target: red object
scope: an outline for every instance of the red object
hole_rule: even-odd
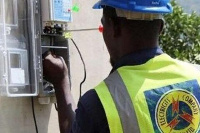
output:
[[[99,32],[101,32],[102,34],[103,30],[103,26],[100,25],[99,28]]]

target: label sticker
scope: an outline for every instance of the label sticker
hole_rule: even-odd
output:
[[[14,84],[25,84],[25,71],[22,69],[11,68],[11,72],[10,70],[11,74],[11,83]]]
[[[57,21],[71,22],[72,20],[72,16],[71,12],[72,8],[71,10],[72,6],[72,1],[70,0],[53,0],[53,4],[54,16],[54,20]]]

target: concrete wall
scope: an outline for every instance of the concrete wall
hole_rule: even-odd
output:
[[[86,65],[87,73],[87,77],[86,81],[83,85],[83,93],[95,86],[108,75],[111,68],[109,62],[109,58],[102,36],[102,34],[97,31],[82,31],[80,32],[73,32],[73,38],[80,50],[83,56]],[[34,124],[31,107],[31,98],[12,98],[0,97],[0,133],[35,133],[35,129]],[[102,10],[92,10],[92,7],[96,0],[84,1],[78,0],[74,0],[79,6],[81,10],[77,13],[73,13],[73,17],[74,21],[69,25],[69,29],[77,29],[98,28],[102,14]],[[37,103],[37,98],[35,98],[35,110],[39,133],[58,133],[59,131],[57,112],[55,110],[53,105],[41,105]],[[83,78],[83,66],[80,59],[79,55],[71,41],[69,39],[70,58],[71,64],[70,66],[71,70],[72,88],[72,92],[77,103],[79,96],[79,85]]]
[[[74,32],[72,33],[74,41],[76,42],[83,56],[83,58],[85,62],[87,71],[87,77],[86,81],[83,85],[83,93],[89,89],[93,88],[103,79],[108,75],[111,69],[109,61],[109,57],[106,46],[105,46],[102,35],[98,30],[94,30],[96,31],[86,31]],[[80,5],[80,9],[79,13],[75,13],[73,14],[74,18],[74,22],[70,24],[69,28],[72,29],[83,29],[98,28],[101,23],[100,21],[102,16],[102,10],[96,10],[92,9],[93,4],[97,1],[95,0],[89,0],[91,1],[83,2],[79,1]],[[81,62],[80,58],[73,44],[69,41],[71,66],[72,82],[73,94],[75,95],[79,94],[79,83],[82,81],[83,77],[83,66]],[[78,97],[75,96],[76,102],[78,98]]]

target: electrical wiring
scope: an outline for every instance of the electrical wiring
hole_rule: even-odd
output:
[[[80,93],[79,100],[81,98],[82,92],[82,85],[85,81],[87,76],[86,72],[86,68],[85,63],[83,59],[82,55],[78,47],[73,39],[71,39],[71,40],[76,48],[78,52],[80,57],[83,64],[84,72],[84,77],[80,84]],[[54,106],[57,111],[58,111],[58,108],[56,103],[55,102]],[[71,78],[70,81],[71,82]],[[71,83],[69,84],[71,85]]]
[[[56,111],[58,111],[57,103],[54,103],[54,108],[55,106]]]
[[[34,101],[33,97],[31,97],[32,111],[34,121],[36,132],[37,133],[38,133],[38,130],[36,118],[35,114]]]
[[[84,72],[84,77],[81,83],[80,84],[80,93],[79,100],[81,98],[82,92],[82,85],[85,81],[87,76],[86,72],[86,68],[85,63],[81,54],[81,53],[74,40],[71,38],[71,40],[76,48],[78,52],[80,57],[83,64]]]
[[[25,13],[26,19],[25,23],[27,24],[25,24],[27,28],[27,33],[25,30],[24,32],[27,36],[28,43],[31,43],[30,39],[31,41],[29,34],[29,30],[30,28],[28,24],[30,23],[28,17],[29,19],[29,13],[28,15],[29,11],[29,7],[28,9],[29,6],[26,6],[26,10],[25,8],[26,12],[26,15]],[[34,101],[32,96],[31,98],[31,103],[32,109],[32,113],[34,121],[34,122],[36,133],[38,133],[38,128],[35,114]],[[27,5],[29,5],[30,4],[28,0],[26,0],[25,3]],[[31,49],[30,45],[28,45],[29,47],[29,49]],[[29,61],[29,66],[31,63],[29,59]]]

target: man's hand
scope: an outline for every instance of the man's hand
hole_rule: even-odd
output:
[[[43,60],[43,70],[46,81],[47,80],[53,84],[55,88],[56,95],[58,107],[58,112],[60,131],[62,133],[66,133],[70,132],[71,127],[74,120],[75,115],[74,111],[76,107],[75,103],[74,102],[73,97],[70,90],[70,86],[68,76],[68,70],[67,66],[64,61],[62,57],[56,57],[54,54],[53,56],[50,52]]]
[[[45,79],[55,85],[61,84],[60,83],[64,80],[65,80],[68,75],[68,69],[66,64],[65,63],[64,59],[61,57],[57,57],[56,55],[52,55],[50,52],[45,58],[44,56],[43,63],[43,69],[44,79]]]

